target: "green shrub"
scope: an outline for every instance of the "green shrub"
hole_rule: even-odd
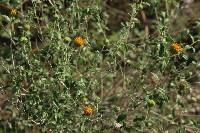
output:
[[[174,35],[173,26],[173,17],[174,13],[180,6],[178,2],[174,0],[164,2],[160,0],[142,1],[137,1],[130,3],[130,7],[128,21],[122,23],[122,26],[114,28],[118,30],[114,32],[108,26],[116,21],[111,19],[111,14],[127,13],[109,6],[106,1],[94,0],[73,0],[69,1],[61,0],[54,1],[54,0],[43,1],[39,0],[25,1],[15,0],[3,0],[0,4],[1,10],[0,23],[1,55],[0,76],[1,93],[0,98],[0,131],[5,132],[120,132],[194,132],[200,130],[200,121],[194,118],[188,117],[183,117],[187,114],[187,103],[184,98],[191,92],[192,86],[192,79],[197,75],[196,70],[199,66],[198,57],[198,50],[193,47],[199,43],[199,20],[193,20],[198,28],[194,35],[188,26],[187,32],[183,31]],[[144,15],[152,22],[146,22]],[[143,18],[139,18],[140,14],[143,14]]]

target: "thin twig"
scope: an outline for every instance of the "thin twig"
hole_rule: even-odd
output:
[[[171,124],[178,126],[179,126],[179,124],[173,121],[168,119],[168,118],[165,117],[160,114],[157,113],[153,111],[150,111],[151,113],[157,116],[170,123]],[[186,125],[181,125],[184,126],[186,128],[187,128],[198,131],[199,133],[200,129],[200,128],[190,126]]]

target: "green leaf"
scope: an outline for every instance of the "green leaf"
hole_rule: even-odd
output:
[[[117,119],[117,122],[120,122],[126,119],[127,115],[126,113],[122,113],[124,114],[120,114]]]
[[[164,45],[162,43],[160,46],[159,56],[162,57],[164,55],[165,49]]]
[[[81,131],[84,132],[85,131],[85,127],[84,123],[82,124],[81,125]]]

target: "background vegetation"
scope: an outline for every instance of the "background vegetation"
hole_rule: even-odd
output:
[[[0,133],[34,133],[45,132],[49,133],[84,132],[90,133],[115,132],[133,132],[158,133],[162,132],[169,133],[189,133],[200,132],[200,122],[199,118],[200,106],[199,66],[200,44],[200,2],[197,0],[130,0],[44,0],[0,0],[0,7],[0,110]]]

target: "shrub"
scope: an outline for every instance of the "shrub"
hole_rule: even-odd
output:
[[[0,35],[1,43],[1,61],[0,74],[1,74],[0,117],[1,125],[0,130],[3,132],[119,132],[192,132],[199,131],[200,121],[190,116],[188,109],[188,105],[185,97],[191,93],[192,85],[192,79],[197,76],[197,67],[199,67],[198,56],[198,49],[194,47],[199,43],[200,30],[192,29],[196,32],[195,34],[187,27],[187,32],[183,31],[174,35],[173,26],[173,14],[180,6],[178,2],[173,0],[163,2],[158,0],[144,1],[137,1],[131,2],[128,8],[129,15],[128,20],[118,27],[115,27],[115,32],[108,26],[116,21],[111,19],[111,14],[128,14],[109,5],[106,1],[95,0],[89,0],[55,1],[51,0],[45,1],[36,0],[30,1],[10,1],[5,0],[0,3],[1,11],[1,17],[0,21],[1,27]],[[200,25],[198,19],[193,21],[198,29]]]

